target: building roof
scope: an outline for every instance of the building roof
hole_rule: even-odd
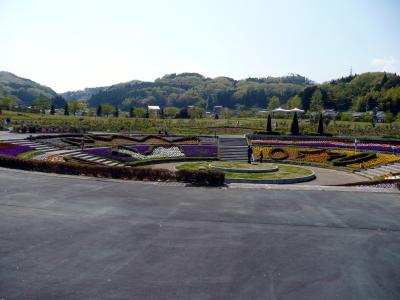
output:
[[[149,105],[148,108],[150,110],[160,110],[160,107],[158,106],[153,106]]]

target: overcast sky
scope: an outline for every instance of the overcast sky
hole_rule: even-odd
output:
[[[46,85],[58,92],[112,84],[135,79],[153,80],[168,73],[197,72],[209,77],[228,76],[238,79],[250,77],[279,76],[297,72],[318,82],[349,75],[351,65],[355,73],[381,70],[400,72],[400,1],[394,0],[317,0],[289,1],[247,0],[151,0],[130,1],[110,0],[105,1],[53,0],[0,0],[0,70],[8,71]]]

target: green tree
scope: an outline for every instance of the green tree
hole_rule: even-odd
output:
[[[51,102],[49,99],[41,97],[39,97],[35,99],[32,104],[33,104],[34,107],[41,110],[48,109],[50,108]]]
[[[96,114],[98,117],[101,117],[103,113],[102,110],[102,105],[98,105],[97,109]]]
[[[69,106],[67,102],[66,101],[64,108],[64,115],[68,116],[69,114]]]
[[[323,97],[322,93],[320,89],[316,89],[313,94],[311,99],[310,106],[310,111],[313,112],[321,112],[323,109],[323,103],[322,99]]]
[[[73,114],[74,115],[75,115],[80,111],[84,111],[87,107],[85,103],[81,101],[75,100],[73,100],[69,102],[69,106]]]
[[[227,108],[224,108],[222,112],[222,114],[225,119],[229,119],[232,118],[233,115],[231,110]]]
[[[179,112],[177,116],[177,118],[179,118],[184,119],[189,118],[189,114],[187,108],[182,108]]]
[[[106,103],[101,105],[102,109],[102,113],[108,116],[113,112],[114,112],[115,108],[110,104]]]
[[[280,100],[277,96],[273,96],[270,100],[267,107],[268,110],[272,110],[277,108],[281,106],[280,101]]]
[[[179,113],[179,109],[175,107],[166,107],[164,112],[166,116],[170,117],[175,118],[178,113]]]
[[[11,110],[12,106],[16,105],[17,103],[17,101],[12,98],[6,97],[2,97],[4,98],[0,98],[0,106],[5,109],[10,110]]]
[[[271,114],[268,114],[267,123],[266,131],[268,132],[272,132],[272,123]]]
[[[204,117],[205,113],[205,109],[201,107],[197,106],[195,106],[192,112],[192,116],[199,119]]]
[[[303,105],[302,104],[302,100],[300,96],[296,95],[292,97],[291,97],[286,104],[286,107],[289,109],[297,108],[302,109]]]
[[[293,118],[291,126],[291,130],[290,130],[292,135],[298,135],[300,134],[299,127],[297,112],[295,112],[293,116]]]
[[[116,118],[119,118],[119,108],[116,106],[115,108],[114,115]]]
[[[140,118],[144,118],[146,116],[147,110],[145,108],[141,107],[136,107],[138,108],[134,108],[134,113],[135,117]]]
[[[52,102],[50,110],[50,115],[54,115],[55,113],[55,106]]]
[[[323,118],[323,116],[321,112],[319,116],[318,130],[319,131],[317,131],[319,135],[324,135]]]

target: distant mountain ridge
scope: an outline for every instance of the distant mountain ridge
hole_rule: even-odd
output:
[[[198,105],[210,110],[217,105],[229,108],[242,110],[251,108],[264,109],[271,104],[285,107],[297,107],[309,110],[318,111],[322,108],[330,108],[342,111],[362,111],[377,109],[389,112],[395,115],[400,111],[400,76],[394,73],[378,72],[369,72],[356,75],[348,76],[318,84],[301,75],[291,74],[287,76],[279,77],[250,78],[238,80],[228,77],[209,78],[197,73],[169,74],[150,82],[135,80],[104,87],[87,88],[83,90],[66,92],[61,94],[67,101],[75,100],[84,101],[91,107],[96,107],[101,104],[107,103],[125,110],[135,107],[151,105],[170,106],[181,108],[191,105]],[[5,96],[13,98],[26,105],[30,105],[35,98],[40,96],[51,99],[57,95],[52,89],[8,72],[0,72],[0,97]]]
[[[27,105],[31,105],[34,99],[38,97],[43,97],[49,99],[53,98],[58,95],[55,91],[48,87],[35,82],[31,80],[20,77],[12,73],[4,71],[0,71],[0,97],[7,97],[15,99],[19,103]]]

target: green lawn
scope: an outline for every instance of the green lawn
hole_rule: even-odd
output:
[[[279,166],[279,171],[271,173],[246,173],[224,172],[226,177],[227,178],[238,179],[236,178],[249,179],[281,179],[301,177],[307,176],[312,174],[312,171],[307,169],[295,166],[286,165],[282,164],[272,164],[264,163],[257,165],[252,165],[253,168],[261,168],[266,169],[271,168],[275,166]],[[238,162],[213,162],[209,161],[207,162],[202,162],[184,163],[177,165],[176,169],[192,169],[196,170],[200,167],[204,167],[209,168],[210,164],[217,166],[235,168],[239,168],[246,163]]]

